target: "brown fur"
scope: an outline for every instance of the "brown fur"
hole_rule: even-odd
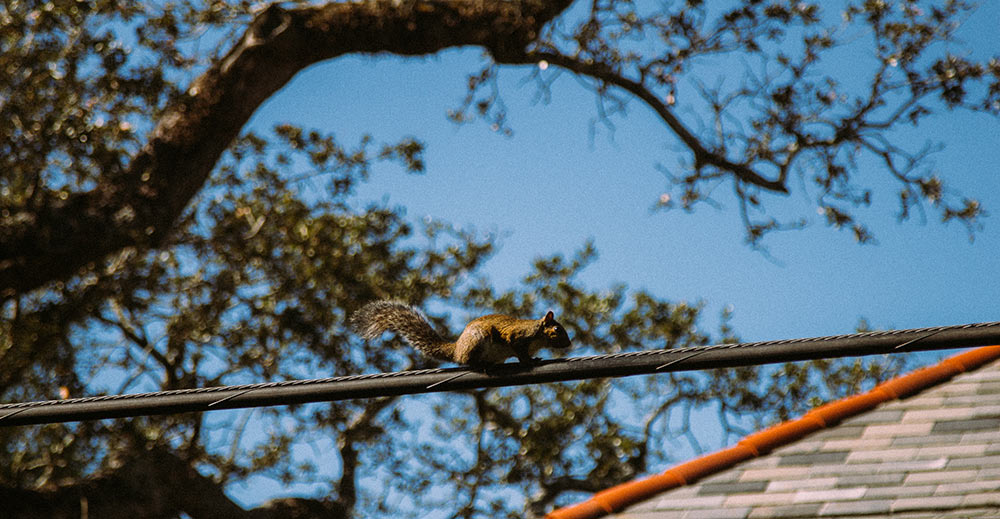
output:
[[[393,331],[404,337],[414,347],[432,358],[470,365],[486,365],[500,363],[511,357],[517,357],[520,362],[532,362],[536,353],[542,348],[563,349],[570,347],[569,336],[549,311],[545,317],[536,320],[518,319],[503,314],[493,314],[477,318],[469,322],[455,343],[445,340],[430,325],[419,309],[399,302],[389,301],[376,301],[368,304],[351,317],[352,327],[365,339],[371,339],[388,330]]]

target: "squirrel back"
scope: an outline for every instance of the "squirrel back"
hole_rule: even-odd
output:
[[[503,314],[494,314],[480,317],[468,323],[456,342],[451,342],[441,337],[431,326],[420,310],[404,303],[392,301],[375,301],[364,306],[351,317],[351,325],[359,335],[366,339],[373,339],[389,329],[404,337],[412,346],[429,356],[436,359],[477,366],[501,363],[509,357],[517,357],[520,362],[530,363],[534,361],[533,355],[542,348],[562,349],[570,347],[569,337],[565,330],[555,319],[551,310],[541,319],[517,319]]]

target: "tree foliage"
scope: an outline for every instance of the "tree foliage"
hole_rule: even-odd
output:
[[[860,181],[868,159],[895,181],[900,219],[908,219],[914,209],[933,208],[943,221],[958,220],[973,234],[984,211],[976,199],[950,192],[928,159],[940,143],[912,144],[893,130],[918,124],[936,112],[965,109],[1000,115],[1000,61],[995,57],[982,64],[942,44],[953,42],[961,21],[975,6],[960,0],[940,2],[888,1],[846,2],[839,11],[811,2],[668,2],[654,6],[642,2],[594,1],[586,18],[568,23],[560,19],[547,26],[539,40],[521,55],[508,60],[515,63],[541,63],[543,71],[554,65],[554,74],[536,73],[537,86],[545,92],[557,71],[569,71],[584,79],[597,96],[600,117],[608,124],[635,99],[653,111],[685,149],[686,160],[675,166],[661,168],[676,193],[659,199],[661,209],[679,207],[688,210],[711,199],[712,191],[728,183],[738,200],[748,242],[756,247],[770,230],[802,227],[803,219],[782,220],[766,216],[766,206],[798,185],[831,227],[850,230],[859,243],[872,242],[874,233],[854,215],[857,208],[871,205],[873,191]],[[502,126],[508,118],[491,82],[498,69],[488,64],[470,83],[470,96],[453,117],[461,121],[482,114]],[[838,77],[826,61],[849,59],[871,69],[859,77]],[[722,67],[734,71],[714,85],[695,80],[685,89],[684,78],[720,76],[706,72]],[[864,38],[869,61],[857,60],[857,39]],[[683,120],[680,109],[693,107],[702,116]]]
[[[557,69],[579,78],[595,92],[601,119],[608,124],[631,100],[652,109],[683,148],[687,166],[668,172],[680,194],[662,203],[690,208],[721,183],[729,183],[740,200],[750,243],[788,223],[760,217],[760,210],[794,188],[796,176],[833,226],[851,228],[861,242],[871,233],[851,212],[871,197],[857,181],[859,157],[870,154],[897,181],[901,216],[925,204],[974,228],[982,210],[973,199],[950,196],[941,179],[924,167],[926,152],[895,141],[891,129],[919,122],[933,111],[959,109],[1000,113],[1000,64],[975,62],[943,47],[969,9],[964,2],[850,2],[835,23],[818,3],[744,0],[722,7],[695,2],[426,2],[281,3],[254,10],[248,2],[197,1],[148,5],[93,1],[9,2],[0,12],[0,200],[0,393],[4,402],[399,370],[430,362],[396,343],[364,345],[345,328],[346,316],[370,299],[388,297],[424,304],[442,328],[491,310],[526,316],[555,308],[581,353],[702,345],[713,339],[698,325],[701,308],[625,287],[589,288],[577,276],[597,255],[592,246],[539,259],[517,287],[497,289],[477,271],[493,251],[492,238],[433,221],[416,227],[399,208],[355,200],[354,189],[386,161],[415,174],[424,171],[421,141],[340,143],[333,135],[285,124],[264,135],[242,130],[253,111],[305,66],[354,52],[422,55],[457,46],[477,45],[490,56],[470,78],[468,96],[451,117],[459,121],[483,117],[500,129],[509,119],[495,86],[499,69],[526,64],[544,94]],[[691,412],[714,406],[728,435],[800,412],[815,398],[833,398],[890,375],[899,366],[876,362],[818,361],[769,370],[745,369],[491,390],[221,413],[0,429],[0,496],[14,517],[239,517],[424,515],[429,508],[454,517],[521,517],[662,467],[681,438],[699,450]],[[858,32],[867,35],[875,66],[861,87],[823,75],[817,63]],[[245,510],[226,496],[228,488],[267,477],[294,488],[285,497]],[[749,64],[738,78],[688,91],[681,81],[712,60],[741,57]],[[713,122],[700,131],[676,109],[689,101]],[[714,340],[736,340],[724,326]],[[323,454],[304,457],[307,446]]]

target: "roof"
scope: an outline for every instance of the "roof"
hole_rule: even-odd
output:
[[[748,519],[760,517],[829,517],[852,518],[881,517],[919,518],[1000,517],[1000,346],[988,346],[968,351],[876,386],[871,391],[823,405],[799,417],[746,437],[733,446],[678,465],[664,472],[599,492],[586,501],[551,512],[547,519],[578,519],[602,517],[614,512],[619,519]]]

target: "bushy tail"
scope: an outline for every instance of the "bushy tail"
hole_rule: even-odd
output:
[[[414,347],[429,356],[446,361],[453,361],[455,345],[442,338],[431,326],[420,310],[404,303],[394,301],[382,300],[369,303],[351,316],[351,327],[364,339],[373,339],[388,330],[399,334]]]

